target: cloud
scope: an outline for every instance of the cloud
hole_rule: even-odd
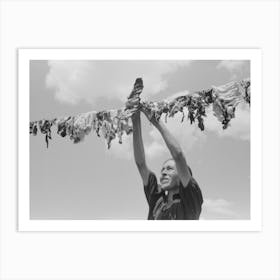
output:
[[[170,100],[176,99],[174,98],[181,96],[188,95],[191,93],[187,90],[183,91],[181,91],[173,94],[169,96],[165,99]]]
[[[223,130],[222,125],[218,120],[213,114],[212,108],[208,108],[207,112],[207,116],[205,119],[205,125],[206,131],[211,131],[216,133],[221,137],[228,137],[239,140],[250,141],[250,109],[249,105],[244,103],[240,103],[237,107],[235,113],[235,118],[234,118],[230,121],[230,125],[227,129]]]
[[[240,78],[248,73],[250,69],[250,62],[247,60],[223,60],[218,64],[216,68],[219,69],[226,69],[231,74],[230,79],[233,80]]]
[[[152,159],[161,155],[165,154],[167,152],[166,148],[163,144],[156,140],[153,140],[151,143],[146,145],[145,148],[145,153],[148,158]]]
[[[201,219],[238,219],[239,217],[238,213],[233,209],[234,205],[233,203],[228,201],[224,199],[218,198],[220,199],[204,199],[203,205],[202,206],[202,210]]]
[[[187,110],[184,110],[185,114],[185,119],[182,123],[182,114],[178,113],[172,118],[167,119],[166,127],[170,132],[179,142],[184,152],[186,153],[192,149],[194,145],[204,144],[207,140],[206,132],[214,132],[218,137],[230,138],[245,141],[250,141],[250,109],[248,105],[241,103],[236,109],[235,118],[231,120],[230,125],[227,129],[223,129],[221,124],[213,114],[212,108],[207,108],[207,116],[204,120],[205,127],[205,131],[201,131],[197,126],[197,122],[191,125],[187,117]],[[149,133],[150,141],[146,144],[145,149],[148,157],[152,159],[162,156],[168,156],[169,154],[168,150],[160,134],[156,128],[153,126]],[[164,117],[161,118],[164,122]]]
[[[46,86],[55,90],[55,96],[58,101],[75,104],[81,101],[85,101],[91,104],[95,104],[97,99],[101,97],[111,100],[114,99],[125,101],[130,92],[137,77],[142,77],[144,82],[144,90],[142,96],[143,100],[163,90],[168,86],[165,74],[174,73],[180,67],[185,67],[190,65],[191,61],[72,61],[68,61],[48,61],[49,71],[46,78]]]
[[[181,122],[182,118],[182,114],[178,113],[172,118],[168,118],[165,124],[167,128],[174,137],[179,140],[180,143],[183,150],[186,152],[192,149],[193,145],[200,140],[203,140],[205,137],[196,124],[190,125],[185,111],[185,118],[184,122]],[[152,158],[159,157],[164,154],[169,156],[169,152],[163,139],[158,130],[153,126],[149,133],[150,138],[151,142],[147,144],[146,149],[148,151],[152,151],[149,156]],[[163,122],[165,117],[162,117]]]

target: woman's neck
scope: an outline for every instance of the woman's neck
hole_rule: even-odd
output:
[[[179,193],[179,188],[177,188],[173,190],[169,190],[167,193],[167,198],[168,202],[174,201],[173,200],[173,195]]]

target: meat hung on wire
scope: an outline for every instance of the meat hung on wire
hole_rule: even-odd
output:
[[[30,122],[30,134],[36,135],[40,132],[45,135],[45,140],[48,147],[52,132],[52,128],[56,127],[57,132],[62,138],[67,136],[75,143],[79,143],[92,131],[96,133],[99,138],[101,133],[105,139],[108,148],[110,148],[112,140],[117,139],[121,145],[123,134],[129,135],[133,132],[131,116],[142,107],[147,113],[150,120],[154,118],[158,121],[164,114],[166,123],[168,118],[173,117],[178,113],[182,114],[182,122],[186,119],[185,112],[187,112],[187,118],[191,124],[196,124],[202,131],[205,129],[204,122],[206,115],[206,109],[212,105],[212,110],[216,118],[222,125],[223,129],[227,129],[230,124],[231,119],[235,118],[235,111],[237,106],[241,103],[247,103],[250,107],[250,79],[248,78],[238,82],[234,81],[220,86],[213,86],[209,89],[191,93],[177,97],[171,100],[165,100],[157,102],[147,101],[135,102],[136,106],[127,105],[120,109],[116,109],[101,111],[93,111],[79,114],[75,116],[69,116],[57,118],[49,120],[44,119]],[[141,78],[137,78],[133,88],[128,98],[130,100],[140,100],[140,96],[144,88],[143,81]]]

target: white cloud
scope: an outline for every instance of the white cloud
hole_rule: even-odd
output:
[[[245,73],[249,71],[250,65],[248,60],[223,60],[218,64],[216,68],[218,69],[222,69],[223,68],[229,71],[231,75],[230,79],[233,80],[237,79],[238,78]]]
[[[167,121],[166,126],[171,133],[179,142],[182,148],[186,153],[193,148],[194,144],[203,144],[208,139],[205,132],[210,131],[216,133],[220,137],[227,137],[239,140],[250,141],[250,109],[248,105],[242,103],[237,106],[234,119],[232,119],[228,128],[224,130],[221,123],[218,120],[213,114],[212,108],[208,108],[207,113],[207,117],[204,117],[205,131],[201,131],[197,126],[197,122],[191,125],[187,117],[187,110],[185,110],[185,119],[181,123],[182,115],[179,111],[173,118],[168,118]],[[147,154],[150,158],[154,158],[162,156],[164,154],[169,155],[168,151],[162,137],[156,128],[153,126],[149,133],[151,141],[146,145],[145,149]],[[163,116],[161,120],[165,120]]]
[[[55,96],[59,101],[74,104],[82,100],[94,104],[98,98],[117,99],[125,101],[132,88],[136,78],[143,77],[144,87],[142,98],[144,99],[159,92],[167,87],[167,82],[164,76],[166,74],[175,72],[180,67],[188,66],[192,61],[116,61],[118,62],[110,61],[48,61],[49,69],[46,80],[47,87],[55,89]]]
[[[207,116],[205,119],[205,127],[206,131],[211,131],[215,132],[221,137],[230,137],[236,139],[248,141],[250,141],[250,109],[249,105],[244,103],[240,103],[236,108],[235,114],[235,118],[233,118],[230,122],[230,124],[227,129],[222,129],[222,125],[214,115],[212,109],[209,108],[207,111]]]
[[[204,201],[202,207],[201,219],[238,219],[239,216],[237,212],[233,209],[234,205],[233,203],[221,198],[219,199],[204,199]]]
[[[165,124],[167,128],[170,132],[180,143],[182,148],[185,152],[189,151],[198,140],[203,140],[205,137],[196,124],[190,125],[187,119],[187,115],[185,112],[185,120],[181,123],[182,117],[182,113],[178,113],[172,118],[168,118]],[[154,126],[149,133],[150,138],[153,139],[151,143],[147,145],[146,150],[153,150],[152,156],[153,158],[161,156],[163,152],[167,154],[169,153],[163,140],[161,135]],[[165,117],[162,117],[163,122]]]
[[[151,143],[146,145],[145,148],[145,153],[148,158],[152,159],[161,155],[165,154],[167,151],[165,146],[161,143],[159,141],[153,140]]]
[[[187,95],[191,93],[187,90],[184,91],[178,92],[171,95],[167,98],[165,99],[170,100],[172,100],[176,98],[177,97]]]

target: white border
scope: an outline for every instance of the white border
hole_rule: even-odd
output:
[[[251,116],[251,220],[214,220],[184,221],[172,221],[172,231],[261,231],[262,227],[262,108],[262,93],[261,50],[259,49],[18,49],[18,91],[19,105],[18,124],[19,134],[18,144],[19,158],[18,165],[19,178],[18,192],[19,196],[18,215],[18,230],[21,231],[171,231],[170,224],[171,221],[105,220],[101,221],[89,220],[30,220],[29,215],[29,163],[29,113],[29,93],[29,60],[117,60],[121,59],[132,60],[219,60],[251,60],[251,91],[252,95]]]

